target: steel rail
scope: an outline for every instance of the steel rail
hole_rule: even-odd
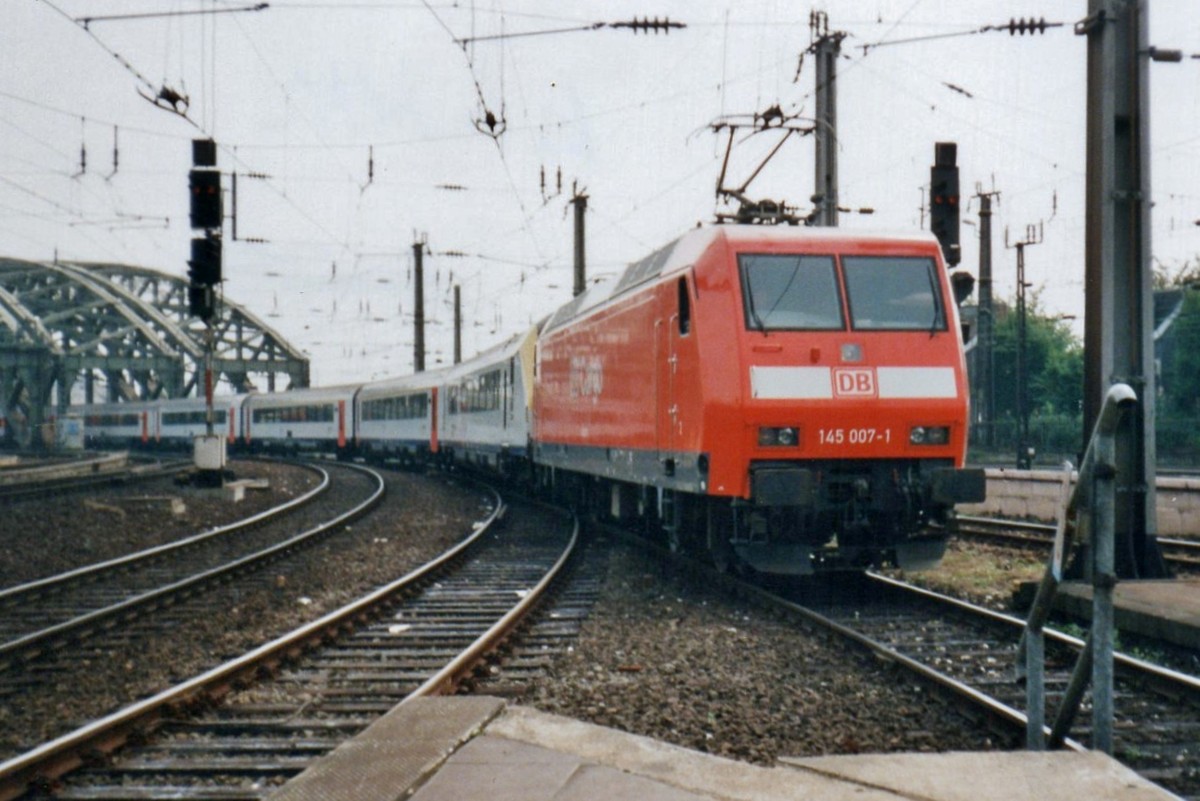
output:
[[[25,467],[13,467],[0,471],[0,486],[13,486],[32,483],[41,483],[40,476],[50,476],[51,480],[58,479],[68,479],[94,475],[98,473],[118,473],[126,469],[129,463],[129,453],[125,451],[104,453],[96,456],[66,459]]]
[[[1050,546],[1057,526],[1042,523],[964,515],[958,515],[955,519],[955,524],[951,529],[951,533],[972,536],[989,537],[1032,547]],[[1156,539],[1160,546],[1168,547],[1187,554],[1195,554],[1195,557],[1164,555],[1167,561],[1195,568],[1200,562],[1200,541],[1161,537]],[[1020,531],[1032,532],[1032,535],[1021,534]],[[968,528],[961,528],[964,523]]]
[[[304,464],[304,468],[317,473],[321,480],[317,487],[304,494],[286,502],[234,523],[219,527],[179,540],[39,579],[0,590],[0,602],[47,590],[53,590],[73,581],[105,572],[125,567],[207,541],[213,538],[240,531],[286,513],[313,500],[328,490],[330,483],[329,473],[316,465]]]
[[[925,681],[948,690],[967,704],[976,705],[1018,739],[1026,730],[1028,717],[1025,713],[974,687],[970,679],[961,681],[902,652],[904,643],[891,647],[856,629],[851,621],[840,622],[815,610],[733,576],[718,574],[709,564],[684,556],[672,555],[665,549],[630,532],[605,526],[607,530],[626,540],[671,559],[695,578],[714,583],[747,599],[824,628],[861,646],[876,657],[913,671]],[[1200,677],[1166,668],[1120,652],[1114,654],[1114,663],[1122,677],[1131,680],[1129,685],[1145,688],[1147,697],[1200,703]],[[1009,627],[1015,633],[1011,645],[1016,643],[1015,634],[1024,627],[1025,621],[1011,616],[872,573],[866,573],[870,580],[969,614],[980,622]],[[1071,648],[1084,648],[1084,641],[1059,631],[1045,629],[1046,637]],[[1087,750],[1078,740],[1064,738],[1063,747],[1076,751]],[[1156,767],[1151,766],[1147,777],[1154,781]],[[1042,731],[1049,734],[1050,728],[1043,724]],[[1136,756],[1132,756],[1124,762],[1138,761]],[[1184,731],[1185,743],[1190,735]]]
[[[901,653],[810,608],[789,600],[758,585],[734,576],[716,571],[711,565],[690,557],[674,553],[624,529],[603,525],[605,530],[639,546],[656,552],[685,566],[693,575],[716,583],[737,594],[754,600],[768,608],[779,610],[830,631],[864,648],[878,658],[898,664],[924,680],[947,691],[971,705],[1016,734],[1025,732],[1027,718],[1024,713],[932,667]],[[1076,750],[1086,750],[1080,743],[1067,739],[1066,747]]]
[[[876,582],[1004,625],[1023,628],[1025,620],[979,606],[963,600],[944,595],[928,589],[905,583],[870,571],[867,575]],[[1195,696],[1200,698],[1200,678],[1164,667],[1117,651],[1114,655],[1114,663],[1134,673],[1176,686]],[[1084,640],[1054,629],[1047,628],[1044,633],[1048,639],[1077,650],[1085,646]]]
[[[461,556],[481,540],[507,509],[494,490],[495,508],[485,520],[477,524],[472,534],[436,558],[396,580],[316,620],[198,676],[131,705],[0,764],[0,801],[9,801],[22,795],[31,788],[44,786],[74,769],[94,762],[97,754],[109,754],[133,737],[144,737],[174,712],[204,705],[220,698],[236,687],[252,682],[256,676],[272,674],[280,664],[343,634],[370,615],[370,611],[417,584]]]
[[[0,484],[0,499],[4,501],[33,498],[53,492],[81,490],[95,486],[130,481],[142,481],[182,472],[192,466],[191,461],[158,462],[151,465],[140,464],[130,465],[117,469],[99,472],[87,472],[75,476],[6,484]]]
[[[159,587],[136,596],[27,635],[0,645],[0,668],[17,661],[27,660],[50,647],[53,643],[79,637],[83,632],[94,629],[109,621],[155,604],[278,558],[302,545],[306,545],[364,514],[380,502],[386,490],[386,485],[382,477],[374,470],[356,465],[346,465],[350,469],[370,474],[378,481],[378,485],[370,497],[346,512],[275,545],[173,583]]]
[[[983,712],[990,718],[1013,730],[1014,734],[1024,733],[1027,723],[1027,716],[1022,712],[924,663],[910,657],[852,628],[839,623],[814,610],[791,601],[754,585],[747,585],[742,590],[770,606],[784,610],[802,619],[829,630],[861,646],[879,658],[902,666],[919,677],[953,694]],[[1087,750],[1081,744],[1069,739],[1065,743],[1067,748],[1077,751]]]
[[[464,651],[399,703],[404,704],[422,696],[449,694],[474,666],[480,662],[484,654],[495,650],[544,597],[547,591],[574,553],[579,535],[579,520],[575,517],[571,537],[566,549],[549,571],[529,592],[524,598]]]

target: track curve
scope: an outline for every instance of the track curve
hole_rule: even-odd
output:
[[[502,641],[562,568],[577,538],[577,525],[549,524],[553,518],[522,513],[528,522],[508,521],[508,532],[495,530],[504,508],[499,505],[469,538],[417,570],[295,631],[200,676],[0,765],[0,799],[16,798],[28,788],[50,787],[65,771],[96,763],[96,757],[133,737],[147,744],[121,757],[119,765],[85,769],[66,787],[55,787],[57,797],[102,797],[175,798],[217,792],[222,798],[258,798],[397,703],[421,694],[445,691],[477,667],[486,650]],[[235,690],[269,676],[277,677],[221,704]],[[522,525],[519,537],[511,533],[513,525]]]
[[[309,507],[327,492],[331,480],[326,469],[316,468],[324,478],[317,488],[299,498],[235,524],[141,552],[0,591],[0,668],[12,669],[75,640],[176,602],[179,598],[201,592],[203,588],[262,567],[299,547],[310,545],[371,508],[381,499],[385,482],[379,474],[358,467],[346,468],[367,479],[366,491],[347,508],[343,497],[331,502],[326,510]],[[322,521],[297,533],[295,527],[312,521],[288,519],[294,511],[307,507]]]

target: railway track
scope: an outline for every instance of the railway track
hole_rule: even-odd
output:
[[[1056,526],[1029,522],[961,515],[956,518],[953,530],[955,536],[977,539],[1022,547],[1050,550]],[[1158,541],[1165,560],[1174,567],[1189,571],[1200,571],[1200,540],[1192,540],[1159,537]]]
[[[999,729],[1024,732],[1024,687],[1015,680],[1016,651],[1024,621],[873,574],[866,577],[858,592],[835,592],[823,599],[798,602],[764,592],[761,597],[805,619],[850,638],[879,656],[906,667],[955,696],[968,714],[984,718]],[[1124,654],[1117,655],[1115,757],[1145,777],[1186,798],[1200,798],[1200,678],[1171,671]],[[1047,631],[1046,704],[1053,715],[1083,642],[1063,633]],[[1085,707],[1071,732],[1081,748],[1090,740],[1090,717]]]
[[[417,570],[297,630],[187,682],[0,764],[0,801],[52,789],[56,798],[192,798],[259,799],[397,704],[422,695],[447,692],[483,666],[487,653],[497,648],[543,596],[573,551],[579,530],[565,515],[524,507],[509,519],[505,533],[494,530],[502,509],[500,504],[469,538]],[[136,742],[114,756],[115,749],[131,740]]]
[[[0,591],[0,670],[20,668],[37,658],[53,654],[80,639],[109,629],[121,637],[129,621],[173,604],[212,585],[259,569],[299,548],[310,546],[372,507],[383,496],[383,479],[377,473],[359,468],[340,467],[339,479],[352,485],[334,499],[327,494],[332,479],[325,468],[314,468],[323,478],[317,488],[287,503],[239,522],[161,546]],[[21,683],[38,681],[38,673],[24,670]]]
[[[0,501],[47,497],[115,483],[149,480],[177,474],[192,468],[191,459],[149,460],[142,458],[131,461],[127,453],[119,453],[36,465],[26,468],[11,468],[0,471]]]
[[[1025,742],[1025,689],[1016,679],[1016,653],[1025,621],[878,575],[842,576],[830,582],[807,582],[775,591],[731,576],[718,574],[705,564],[672,554],[627,532],[621,537],[655,550],[691,575],[692,580],[714,584],[796,619],[831,631],[946,692],[969,717],[982,721],[1009,742]],[[1179,673],[1124,654],[1117,654],[1115,757],[1140,774],[1187,799],[1200,799],[1200,677]],[[1047,629],[1046,695],[1048,716],[1055,713],[1082,640]],[[1086,748],[1090,738],[1090,708],[1086,703],[1072,730],[1068,747]]]

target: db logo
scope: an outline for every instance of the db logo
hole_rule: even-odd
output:
[[[833,370],[834,395],[838,397],[876,397],[876,387],[874,370],[870,368],[842,368]]]

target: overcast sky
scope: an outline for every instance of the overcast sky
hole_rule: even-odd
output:
[[[237,243],[225,223],[225,291],[311,355],[313,383],[330,384],[407,373],[412,369],[412,242],[427,235],[427,367],[452,360],[451,283],[462,285],[468,356],[531,324],[571,296],[571,186],[587,189],[589,275],[611,274],[712,216],[724,142],[709,129],[723,115],[749,115],[777,104],[788,114],[813,115],[814,62],[798,58],[810,43],[809,11],[825,10],[831,29],[846,31],[838,82],[841,197],[844,206],[875,208],[874,216],[842,215],[842,227],[911,230],[923,224],[920,208],[936,141],[957,141],[965,205],[977,184],[999,192],[994,255],[998,296],[1014,296],[1015,251],[1004,249],[1004,228],[1015,242],[1030,224],[1044,223],[1045,243],[1027,250],[1027,271],[1047,312],[1082,316],[1085,131],[1085,41],[1071,32],[1087,3],[939,0],[668,2],[285,0],[257,12],[74,22],[83,15],[234,9],[249,4],[222,0],[4,0],[0,13],[0,254],[17,258],[115,261],[184,274],[189,250],[186,179],[194,136],[215,137],[222,171],[239,173]],[[1200,58],[1154,65],[1151,75],[1155,257],[1171,273],[1200,253]],[[789,142],[749,192],[808,208],[813,189],[811,137]],[[1192,2],[1151,3],[1151,43],[1200,54],[1200,18]],[[688,26],[665,35],[606,29],[515,36],[636,18],[667,17]],[[931,39],[1033,15],[1068,24],[1035,37],[993,32]],[[761,137],[736,147],[731,172],[740,182],[769,141]],[[186,120],[141,98],[166,88],[188,98]],[[963,265],[977,272],[976,228],[963,224]],[[497,120],[495,137],[481,132],[489,112]],[[500,36],[464,48],[454,39]],[[973,222],[979,205],[972,201],[962,219]]]

